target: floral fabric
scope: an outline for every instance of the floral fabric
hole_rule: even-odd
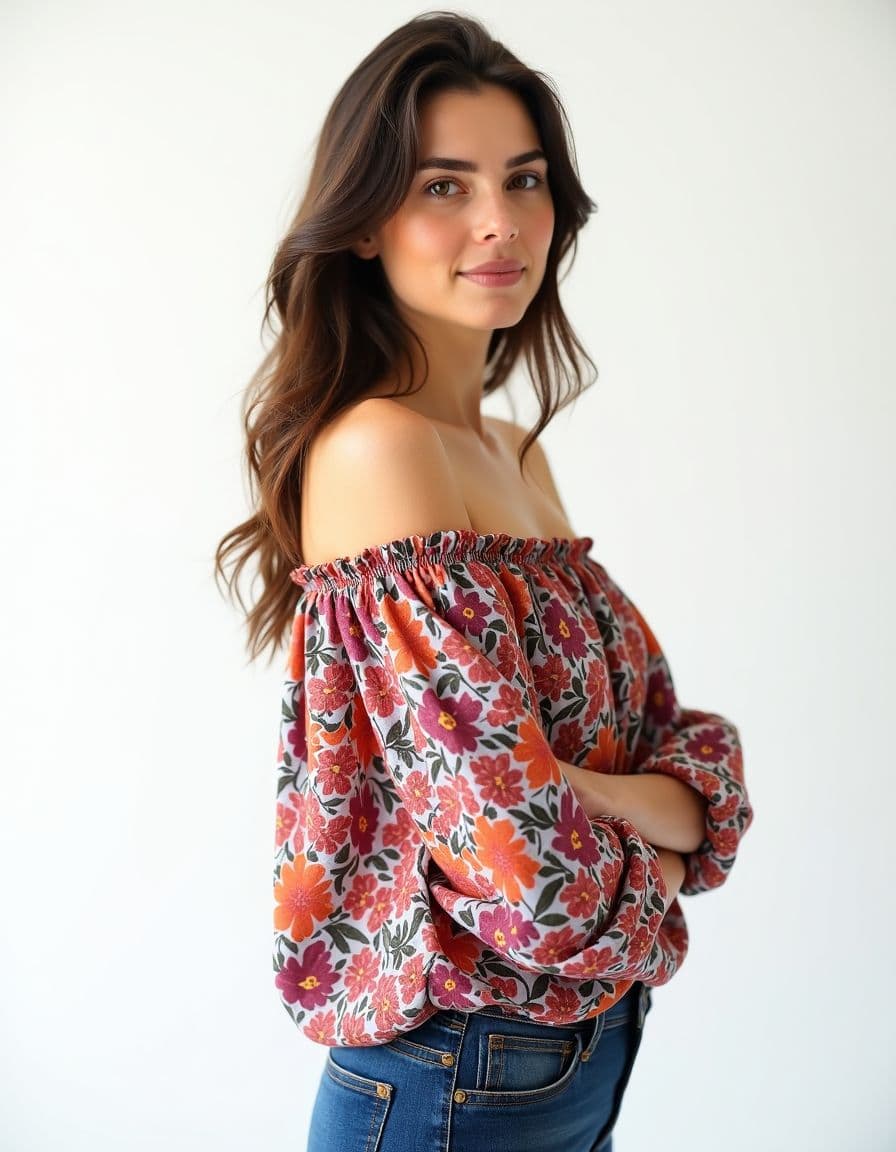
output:
[[[686,957],[689,934],[678,898],[663,912],[667,892],[656,851],[626,818],[610,814],[589,820],[556,760],[607,773],[660,772],[682,779],[706,798],[706,837],[699,850],[686,855],[685,896],[722,885],[753,815],[744,783],[741,746],[736,726],[717,714],[680,707],[665,657],[642,615],[590,553],[591,537],[540,539],[458,530],[403,537],[347,558],[291,571],[300,590],[290,645],[277,756],[274,962],[276,986],[288,1013],[309,1038],[326,1046],[384,1044],[444,1008],[470,1011],[496,1004],[542,1023],[569,1024],[604,1011],[638,979],[655,986],[669,981]]]

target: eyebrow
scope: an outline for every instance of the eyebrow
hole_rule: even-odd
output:
[[[419,163],[417,171],[431,168],[448,169],[457,171],[474,172],[479,170],[477,165],[470,161],[434,156],[425,159]],[[540,149],[534,149],[510,158],[504,166],[508,169],[538,159],[547,159],[544,152]]]

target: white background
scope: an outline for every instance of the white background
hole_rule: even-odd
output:
[[[212,554],[219,537],[247,514],[238,400],[260,358],[264,275],[305,181],[314,138],[337,87],[378,39],[423,9],[406,3],[6,3],[0,8],[2,319],[3,675],[0,1002],[0,1142],[14,1152],[302,1148],[324,1050],[297,1031],[280,1005],[271,970],[274,771],[282,661],[247,665],[241,619],[212,584]],[[669,657],[681,701],[731,716],[740,728],[755,820],[725,887],[683,902],[692,940],[685,966],[655,997],[614,1140],[619,1152],[653,1148],[673,1152],[882,1151],[896,1146],[893,1076],[893,595],[894,277],[896,5],[880,2],[493,3],[468,8],[524,60],[554,77],[570,116],[584,186],[598,203],[562,291],[569,316],[600,369],[598,382],[543,437],[573,526],[648,617]],[[517,419],[535,416],[520,387]]]

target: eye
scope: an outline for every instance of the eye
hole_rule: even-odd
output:
[[[533,185],[519,189],[524,191],[529,190],[533,190],[544,183],[544,178],[534,172],[527,173],[517,173],[510,180],[526,179],[530,179],[534,181]],[[424,193],[432,193],[434,189],[441,185],[458,185],[455,180],[447,178],[442,178],[433,181],[424,188]],[[452,198],[451,196],[438,194],[434,193],[431,198],[440,199],[445,199]]]
[[[428,193],[440,185],[456,184],[456,181],[447,178],[443,178],[438,180],[434,181],[427,185],[424,191]],[[449,197],[437,195],[432,198],[440,198],[444,199]]]
[[[533,172],[528,173],[520,173],[515,175],[513,179],[523,178],[522,179],[530,178],[535,181],[535,184],[524,190],[531,190],[544,182],[543,178],[538,174]]]

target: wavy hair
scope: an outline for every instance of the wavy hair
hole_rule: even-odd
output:
[[[558,295],[558,269],[571,247],[574,260],[577,234],[597,207],[580,184],[568,119],[550,78],[522,63],[476,19],[448,11],[430,11],[417,16],[388,35],[356,67],[333,100],[320,131],[307,187],[295,216],[276,249],[266,281],[266,305],[261,327],[269,326],[275,340],[248,384],[242,406],[246,461],[254,512],[220,539],[215,554],[215,580],[222,576],[246,616],[250,661],[270,645],[270,659],[287,641],[299,593],[288,572],[303,560],[299,537],[302,477],[306,452],[315,435],[403,357],[411,367],[411,340],[426,354],[421,341],[396,312],[380,260],[362,260],[351,246],[391,217],[407,196],[419,162],[418,110],[426,96],[445,90],[476,92],[485,84],[505,86],[523,102],[535,126],[548,161],[548,180],[554,208],[554,229],[540,288],[517,325],[492,331],[482,392],[488,395],[503,385],[522,356],[537,392],[542,412],[520,447],[518,465],[550,419],[596,380],[597,370],[567,320]],[[241,571],[256,552],[262,594],[248,609],[238,587]],[[583,360],[594,368],[594,379],[583,382]],[[279,334],[270,320],[275,308]],[[227,579],[224,563],[234,566]]]

